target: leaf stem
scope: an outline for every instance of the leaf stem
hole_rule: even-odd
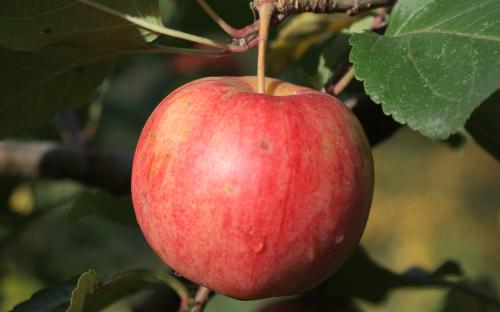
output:
[[[90,0],[76,0],[77,2],[105,13],[121,19],[138,26],[155,34],[168,36],[208,46],[226,50],[234,52],[238,52],[246,50],[246,48],[236,45],[223,43],[218,41],[168,28],[164,26],[158,25],[144,21],[144,20],[127,15],[113,9]]]
[[[354,77],[354,70],[352,66],[349,69],[342,77],[333,87],[332,91],[333,95],[337,96],[338,95],[346,88],[353,79]]]
[[[270,22],[271,22],[271,18],[275,8],[274,2],[263,2],[258,8],[260,21],[259,24],[259,31],[258,54],[257,71],[258,89],[258,93],[265,93],[265,69],[266,51],[268,39]]]

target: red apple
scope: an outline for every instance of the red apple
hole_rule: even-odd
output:
[[[293,294],[305,291],[323,281],[344,262],[359,241],[367,220],[373,189],[373,168],[371,151],[364,133],[356,118],[338,99],[317,91],[272,79],[266,79],[266,94],[256,93],[256,77],[220,77],[196,80],[178,89],[164,99],[149,118],[140,137],[134,159],[132,177],[132,197],[138,222],[149,244],[167,265],[180,274],[194,282],[231,297],[242,299],[252,299]]]

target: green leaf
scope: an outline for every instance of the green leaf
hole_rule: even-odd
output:
[[[82,311],[82,306],[85,295],[92,293],[98,285],[97,275],[92,269],[80,275],[53,287],[46,288],[36,293],[28,300],[16,306],[11,312],[44,312],[48,311],[55,312],[59,312],[70,311],[68,312]]]
[[[439,312],[467,312],[471,311],[494,312],[500,311],[500,306],[479,300],[475,296],[457,289],[453,289],[449,291],[442,308]],[[498,293],[496,289],[494,281],[487,278],[482,278],[478,280],[466,281],[460,283],[465,287],[478,290],[492,298],[498,298]]]
[[[74,107],[86,102],[111,70],[118,52],[82,49],[71,49],[45,50],[29,52],[19,52],[0,48],[0,65],[2,69],[0,73],[0,118],[0,138],[8,135],[21,128],[34,127],[41,125],[51,118],[60,107]]]
[[[381,36],[372,33],[354,34],[351,39],[352,49],[350,59],[354,64],[357,78],[364,81],[365,90],[375,102],[381,103],[385,112],[392,115],[396,121],[407,124],[427,136],[444,138],[461,129],[474,109],[500,86],[500,20],[497,13],[500,9],[500,2],[496,0],[477,1],[473,0],[400,0],[394,10],[386,34]]]
[[[143,33],[141,29],[129,22],[83,4],[76,0],[33,1],[2,0],[0,4],[0,45],[11,49],[28,51],[50,46],[94,47],[100,49],[108,48],[119,49],[141,46],[145,39],[151,40],[156,37]],[[95,2],[120,12],[124,15],[141,19],[154,24],[161,25],[159,9],[157,0],[146,0],[142,1],[134,0],[96,0]]]
[[[329,295],[344,298],[349,298],[354,297],[363,299],[372,302],[380,302],[385,299],[388,293],[393,289],[409,287],[418,288],[433,288],[438,287],[456,289],[462,292],[467,292],[477,300],[488,302],[496,302],[494,298],[466,287],[457,282],[452,282],[446,279],[452,276],[463,276],[462,268],[455,262],[451,261],[446,262],[433,271],[429,272],[418,267],[412,267],[404,274],[399,274],[394,272],[375,262],[362,247],[358,248],[347,262],[323,284]]]
[[[4,0],[0,4],[0,47],[0,78],[3,82],[0,88],[0,138],[13,133],[21,128],[34,127],[41,125],[49,120],[56,110],[62,107],[73,107],[85,103],[108,74],[116,60],[123,55],[137,53],[155,53],[220,54],[220,51],[187,49],[158,46],[146,41],[155,38],[152,34],[164,33],[177,34],[175,30],[165,28],[161,24],[158,4],[156,0],[139,1],[135,0],[122,1],[116,0],[77,0],[31,1]],[[148,28],[149,32],[145,33],[144,28]],[[198,37],[194,40],[206,40]],[[194,37],[185,33],[190,38]]]
[[[137,225],[133,208],[130,196],[116,197],[104,191],[85,191],[77,196],[77,197],[70,208],[68,216],[71,222],[86,216],[93,215],[101,217],[110,221],[125,225],[133,226]]]
[[[86,296],[95,293],[100,286],[99,280],[96,271],[90,270],[87,272],[82,274],[78,280],[77,287],[72,291],[71,297],[70,304],[66,311],[69,312],[79,312],[83,311],[84,304],[86,299]]]
[[[500,92],[496,92],[490,97],[474,111],[471,117],[466,124],[466,129],[476,141],[480,145],[498,160],[500,160],[500,125],[499,121],[500,113]]]
[[[173,289],[177,295],[181,300],[181,309],[187,305],[189,299],[189,295],[188,291],[182,283],[173,277],[163,271],[141,270],[134,270],[116,274],[95,293],[87,297],[84,311],[89,312],[100,311],[112,303],[120,299],[143,290],[152,289],[166,285]]]
[[[95,271],[90,270],[76,277],[52,287],[46,288],[36,293],[28,300],[16,306],[12,312],[44,312],[48,311],[55,312],[96,312],[129,295],[142,291],[167,286],[173,290],[181,300],[181,308],[186,306],[189,299],[189,295],[188,291],[182,283],[165,272],[161,271],[156,271],[143,269],[128,271],[116,274],[104,283],[100,282]]]
[[[353,297],[361,298],[373,302],[379,302],[384,299],[389,291],[394,288],[407,286],[412,284],[412,280],[408,277],[404,275],[398,275],[379,265],[372,259],[364,249],[358,248],[348,261],[335,273],[326,281],[326,285],[329,289],[329,293],[348,298]],[[365,282],[359,283],[360,280]]]

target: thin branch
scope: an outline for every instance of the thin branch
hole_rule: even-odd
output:
[[[224,21],[211,7],[207,4],[205,0],[196,0],[198,3],[203,9],[212,19],[216,24],[228,34],[231,36],[236,37],[237,29],[234,28]]]
[[[202,312],[209,299],[211,292],[211,290],[203,286],[200,286],[195,296],[193,305],[192,306],[190,310],[190,312]]]
[[[255,47],[257,44],[256,38],[258,38],[259,25],[259,21],[255,21],[251,24],[239,29],[233,27],[226,22],[209,6],[205,0],[197,0],[198,3],[203,9],[212,19],[215,23],[219,25],[226,33],[232,37],[232,41],[234,45],[247,48],[247,49]]]

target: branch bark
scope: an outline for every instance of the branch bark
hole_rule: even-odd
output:
[[[130,194],[130,183],[132,156],[131,152],[104,151],[76,144],[62,145],[52,142],[42,142],[5,140],[0,142],[0,175],[7,175],[28,178],[40,178],[71,179],[106,190],[115,195]]]
[[[322,13],[329,13],[344,12],[348,14],[356,14],[360,12],[376,8],[393,6],[397,0],[275,0],[276,9],[275,10],[277,14],[289,15],[307,12]],[[269,0],[255,0],[252,4],[252,8],[258,8],[261,2],[267,1]]]

